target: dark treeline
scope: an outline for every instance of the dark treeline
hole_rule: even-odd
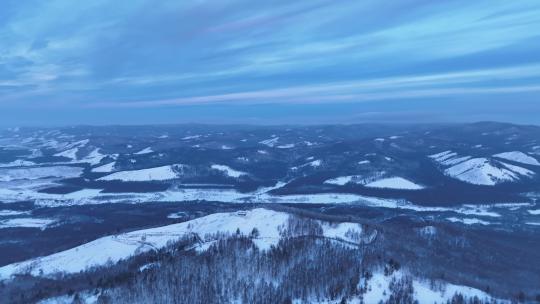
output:
[[[190,251],[168,256],[153,267],[143,272],[137,273],[129,282],[108,290],[100,296],[99,303],[257,303],[265,304],[302,302],[306,303],[331,301],[337,303],[346,303],[353,298],[364,302],[363,296],[368,290],[368,284],[373,272],[380,265],[363,265],[362,251],[357,248],[342,245],[334,241],[314,238],[287,238],[280,242],[278,246],[268,251],[259,251],[247,236],[235,236],[219,240],[208,250],[200,254]],[[387,303],[396,304],[416,303],[411,277],[406,276],[400,279],[390,280]],[[401,267],[397,261],[382,262],[385,275],[390,276]],[[477,298],[470,299],[458,293],[450,303],[487,303]]]

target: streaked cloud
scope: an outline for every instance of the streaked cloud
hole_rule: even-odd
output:
[[[537,94],[540,81],[540,3],[536,1],[460,0],[440,1],[408,0],[387,2],[343,0],[285,1],[151,1],[147,0],[74,2],[65,0],[37,1],[6,1],[0,14],[0,115],[11,116],[12,111],[37,107],[85,109],[94,108],[152,108],[234,104],[238,106],[273,104],[277,107],[287,104],[335,106],[340,103],[377,103],[383,112],[394,106],[395,99],[404,101],[437,99],[443,108],[452,106],[447,98],[464,98],[479,103],[492,102],[494,94],[507,96],[515,107],[517,95],[527,104]]]
[[[504,94],[534,92],[540,92],[540,84],[524,85],[519,84],[526,79],[538,80],[540,76],[540,65],[531,65],[508,68],[477,70],[435,74],[404,76],[365,80],[315,84],[289,87],[266,90],[244,91],[224,94],[193,96],[167,99],[126,102],[118,102],[112,101],[90,104],[89,107],[149,107],[179,105],[190,105],[220,103],[246,104],[267,103],[324,103],[347,102],[359,102],[390,99],[402,99],[451,96],[456,95],[486,94]],[[508,82],[519,80],[517,85],[508,85]],[[496,86],[492,86],[495,81],[500,83]]]

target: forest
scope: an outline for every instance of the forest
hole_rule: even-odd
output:
[[[73,303],[85,303],[82,295],[95,294],[99,303],[307,303],[315,302],[338,303],[358,302],[371,303],[372,299],[364,298],[372,288],[368,283],[374,274],[382,272],[389,282],[388,290],[384,291],[385,303],[416,303],[414,296],[413,277],[398,260],[380,255],[374,244],[366,245],[358,234],[349,236],[356,242],[347,242],[323,237],[320,222],[311,218],[291,215],[285,227],[280,227],[281,241],[269,250],[259,250],[253,241],[260,236],[256,228],[247,235],[241,234],[239,230],[234,234],[188,235],[162,249],[140,254],[115,264],[110,263],[104,267],[92,268],[74,275],[59,275],[54,278],[38,278],[27,275],[19,276],[9,283],[0,285],[0,295],[11,303],[31,303],[43,299],[64,295],[73,296]],[[472,298],[456,293],[449,302],[454,303],[494,303],[493,300]],[[444,289],[443,284],[434,280],[431,284]],[[401,271],[404,275],[392,276]]]

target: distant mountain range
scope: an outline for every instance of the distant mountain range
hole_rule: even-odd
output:
[[[405,199],[421,205],[443,205],[465,203],[503,202],[521,200],[529,193],[540,190],[540,127],[486,122],[484,123],[444,125],[359,125],[258,127],[254,126],[218,126],[196,125],[123,127],[75,127],[51,129],[20,128],[5,130],[0,133],[0,182],[6,183],[0,200],[13,201],[15,194],[30,198],[56,199],[55,194],[63,196],[58,199],[97,194],[96,190],[101,193],[159,192],[181,188],[229,188],[244,193],[271,186],[271,194],[346,193],[393,199]],[[9,184],[17,184],[17,190]]]

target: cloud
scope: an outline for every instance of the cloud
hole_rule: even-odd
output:
[[[429,1],[407,0],[390,2],[345,0],[340,2],[325,0],[303,1],[255,1],[241,0],[221,2],[199,1],[160,2],[141,0],[125,2],[100,0],[81,3],[63,0],[41,2],[7,1],[0,13],[0,36],[3,42],[0,48],[0,107],[30,108],[34,105],[81,108],[120,107],[124,108],[222,104],[299,104],[380,101],[381,107],[388,107],[390,100],[430,99],[439,96],[484,96],[496,94],[536,94],[540,65],[540,43],[536,42],[540,25],[540,4],[534,0],[514,1]]]
[[[378,100],[441,97],[457,95],[500,94],[535,92],[540,91],[540,85],[489,85],[495,80],[502,82],[530,79],[536,80],[540,79],[540,65],[532,65],[493,69],[475,70],[423,75],[414,75],[365,80],[330,83],[321,83],[309,85],[262,90],[245,91],[223,94],[195,96],[167,99],[148,100],[129,102],[103,102],[88,105],[92,107],[145,107],[190,105],[220,103],[245,104],[270,103],[324,103],[347,102],[358,102]]]

